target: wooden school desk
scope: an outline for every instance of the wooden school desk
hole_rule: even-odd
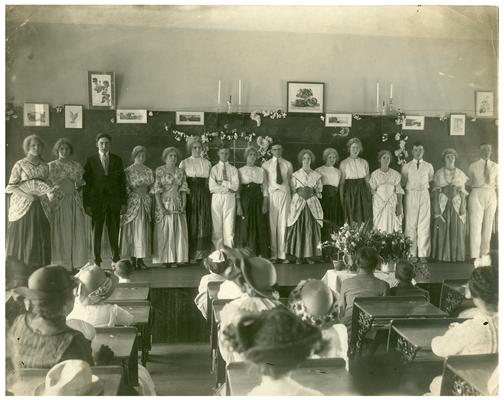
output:
[[[456,280],[444,280],[441,287],[440,304],[439,308],[447,313],[451,316],[453,316],[468,308],[475,307],[473,301],[465,298],[465,290],[468,280],[466,279],[458,279]]]
[[[441,387],[441,396],[471,396],[490,395],[488,391],[488,382],[495,369],[498,365],[498,354],[486,354],[482,355],[471,355],[451,356],[446,359],[445,364]]]
[[[356,298],[353,307],[351,336],[349,350],[349,356],[352,357],[361,351],[363,340],[372,327],[384,329],[388,329],[392,320],[423,317],[440,318],[448,315],[425,300],[424,296],[387,296],[385,297],[364,297]]]
[[[46,375],[49,369],[36,369],[29,368],[18,370],[15,375],[15,383],[7,389],[12,392],[15,396],[33,396],[36,388],[45,382]],[[96,366],[92,368],[93,374],[99,377],[102,382],[103,380],[103,396],[117,396],[118,394],[123,372],[123,369],[119,366]]]
[[[112,294],[105,302],[115,304],[119,301],[123,302],[128,301],[139,301],[148,300],[149,295],[150,285],[148,282],[131,282],[129,283],[119,283]]]
[[[91,344],[93,352],[94,353],[99,349],[101,345],[107,345],[114,353],[114,358],[121,364],[124,369],[127,383],[131,386],[138,386],[138,357],[137,334],[137,329],[134,327],[114,327],[110,328],[96,328],[96,335]]]
[[[388,346],[389,351],[395,350],[399,352],[404,362],[412,362],[413,360],[426,361],[438,361],[442,363],[444,359],[437,356],[432,352],[431,344],[433,337],[442,336],[449,328],[450,324],[463,322],[466,319],[448,318],[421,318],[417,319],[392,320]]]

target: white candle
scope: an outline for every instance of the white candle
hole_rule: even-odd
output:
[[[218,83],[218,92],[217,101],[219,105],[221,102],[221,80],[219,80]]]
[[[238,104],[241,105],[241,96],[242,86],[242,82],[243,81],[239,80],[238,91]]]
[[[392,101],[393,97],[393,85],[391,82],[390,87],[390,98]]]
[[[380,106],[380,100],[379,102],[380,97],[379,93],[380,89],[380,85],[378,81],[376,84],[376,109],[379,110]]]

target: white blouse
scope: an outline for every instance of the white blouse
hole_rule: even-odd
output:
[[[196,157],[190,156],[180,162],[179,168],[185,171],[187,177],[191,177],[208,178],[209,176],[210,170],[212,166],[209,160],[205,158],[201,157]]]
[[[342,176],[346,179],[360,179],[364,178],[369,175],[369,166],[367,161],[361,158],[353,158],[349,157],[345,159],[340,163],[340,169]]]
[[[320,173],[322,177],[322,184],[325,185],[330,185],[336,187],[338,187],[340,182],[341,176],[341,171],[334,167],[324,166],[326,165],[319,167],[315,170]]]
[[[73,310],[67,317],[67,319],[75,319],[84,321],[95,327],[113,327],[118,325],[125,326],[131,326],[134,322],[134,316],[123,308],[115,304],[106,304],[84,305],[76,299]]]
[[[251,167],[246,165],[238,169],[240,184],[247,185],[245,184],[254,183],[262,185],[262,191],[264,196],[268,196],[267,186],[266,179],[266,174],[263,168],[256,166]]]

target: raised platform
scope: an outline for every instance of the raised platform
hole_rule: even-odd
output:
[[[167,268],[154,266],[146,270],[136,271],[132,277],[132,281],[146,281],[150,282],[152,288],[197,288],[201,277],[207,273],[203,266],[199,265],[188,265],[175,268]],[[321,279],[327,270],[334,267],[330,264],[327,263],[323,264],[275,264],[277,274],[278,286],[296,286],[299,281],[310,278],[315,279]],[[423,284],[440,283],[444,280],[449,279],[468,279],[473,268],[473,264],[465,263],[427,263],[422,271],[417,277],[416,281]]]

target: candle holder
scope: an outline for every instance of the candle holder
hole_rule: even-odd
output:
[[[392,97],[389,101],[388,110],[388,114],[393,114],[394,112],[394,107]]]

